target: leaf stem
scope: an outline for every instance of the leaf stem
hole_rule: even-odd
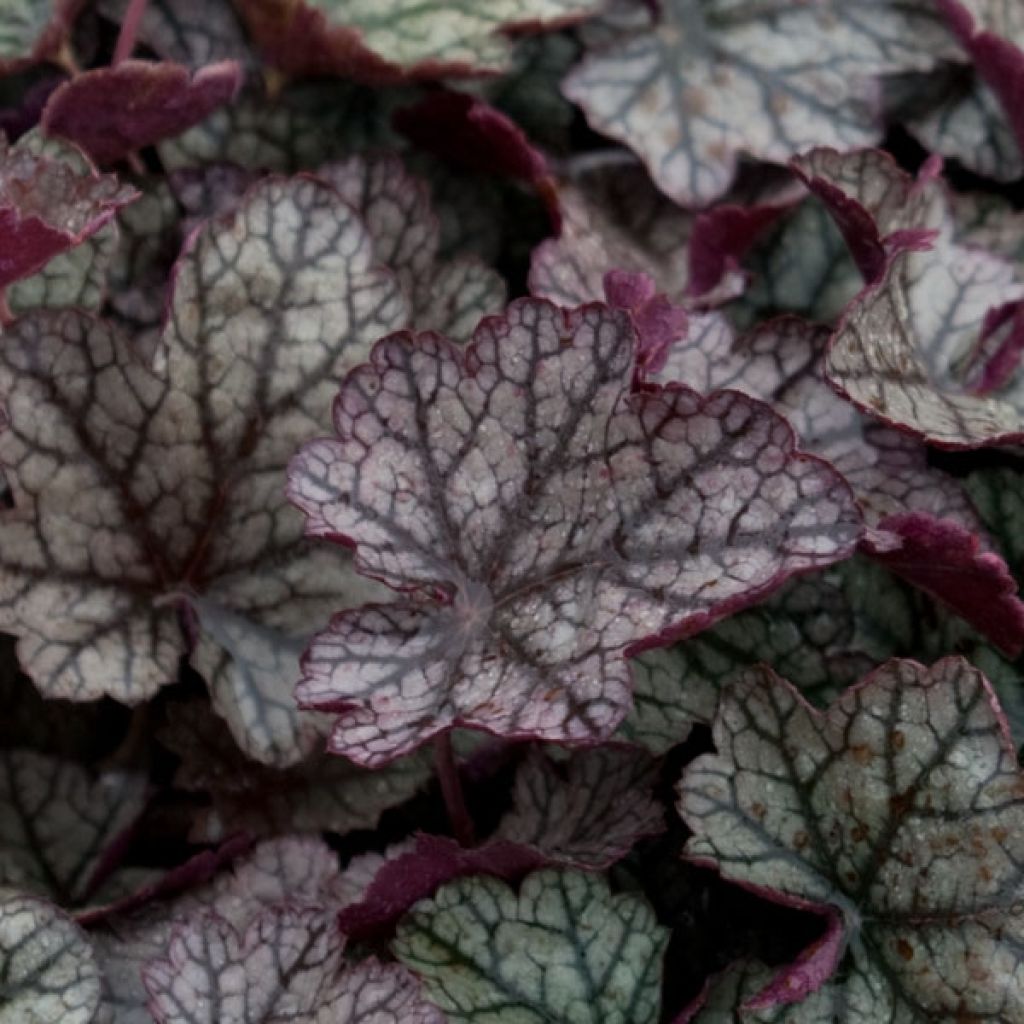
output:
[[[466,806],[458,768],[451,743],[450,733],[446,731],[434,739],[435,759],[436,767],[450,823],[456,839],[464,847],[472,847],[475,843],[475,831],[471,817]]]
[[[116,66],[131,55],[135,47],[139,27],[147,5],[147,0],[129,0],[128,6],[125,12],[110,66]]]

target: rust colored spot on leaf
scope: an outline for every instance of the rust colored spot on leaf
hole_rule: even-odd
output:
[[[902,938],[897,940],[896,947],[898,953],[903,960],[908,962],[914,958],[914,948],[909,942]]]

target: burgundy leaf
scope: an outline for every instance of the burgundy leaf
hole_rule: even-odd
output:
[[[12,147],[0,136],[0,234],[5,240],[4,257],[0,264],[0,288],[36,272],[55,256],[80,244],[110,222],[120,208],[137,198],[134,188],[120,185],[112,175],[99,175],[91,168],[81,170],[67,161],[36,152],[34,143],[24,139]]]
[[[914,512],[889,517],[881,521],[880,530],[900,536],[901,544],[895,548],[880,547],[872,553],[882,564],[951,607],[1012,658],[1024,652],[1024,604],[1017,596],[1018,586],[1002,558],[989,552],[980,551],[978,537],[956,522],[935,518],[925,513]]]
[[[685,336],[689,322],[685,309],[673,304],[664,294],[656,293],[655,282],[644,274],[611,269],[604,276],[605,299],[610,307],[627,310],[631,315],[637,334],[637,362],[642,374],[654,375],[662,368],[672,345]]]
[[[173,63],[126,60],[115,66],[88,71],[59,87],[51,96],[43,113],[42,128],[49,134],[67,138],[78,144],[98,163],[104,165],[116,162],[138,149],[182,132],[203,120],[214,110],[232,100],[241,85],[241,69],[235,61],[227,61],[202,68],[191,75],[186,67]]]
[[[703,396],[682,387],[633,391],[635,333],[626,314],[596,305],[566,312],[539,300],[519,300],[502,317],[484,320],[467,350],[459,350],[437,336],[395,335],[377,344],[370,364],[349,375],[335,404],[336,439],[313,442],[292,463],[290,495],[308,516],[307,532],[355,545],[359,570],[411,595],[403,601],[340,613],[308,650],[298,696],[305,705],[342,713],[332,735],[331,748],[369,766],[384,763],[457,724],[507,735],[588,743],[608,735],[628,709],[630,683],[624,653],[693,633],[767,594],[788,576],[844,558],[858,538],[860,524],[848,490],[828,466],[793,451],[790,428],[764,406],[732,391]]]

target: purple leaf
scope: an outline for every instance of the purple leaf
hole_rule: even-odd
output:
[[[353,544],[359,570],[411,595],[402,601],[340,613],[308,650],[298,697],[305,706],[340,712],[330,748],[368,766],[383,764],[457,724],[506,735],[585,743],[608,736],[628,708],[630,684],[624,654],[698,630],[764,596],[793,573],[829,564],[847,555],[859,536],[859,520],[847,488],[825,464],[794,452],[789,427],[765,407],[732,391],[704,397],[680,387],[632,392],[635,334],[626,314],[596,305],[566,312],[539,300],[519,300],[504,315],[484,321],[464,351],[433,335],[396,335],[375,346],[371,363],[348,376],[335,403],[336,439],[310,443],[292,463],[290,496],[308,516],[307,533]]]
[[[186,67],[172,63],[126,60],[116,66],[87,71],[59,87],[51,96],[43,113],[42,128],[48,134],[67,138],[80,146],[98,163],[104,165],[116,162],[138,149],[182,132],[203,120],[214,110],[232,100],[241,85],[241,69],[237,63],[228,61],[202,68],[191,75]]]
[[[11,147],[0,136],[0,234],[5,239],[4,258],[0,263],[0,289],[41,269],[54,257],[82,243],[112,220],[119,208],[131,203],[138,195],[133,188],[120,185],[112,175],[98,175],[94,169],[37,152],[37,143],[28,138]]]
[[[962,659],[950,657],[929,670],[912,661],[888,662],[821,714],[808,707],[790,685],[766,670],[756,671],[725,695],[713,728],[717,753],[700,757],[687,770],[680,785],[679,810],[695,833],[685,848],[688,858],[713,865],[726,877],[787,904],[834,906],[843,918],[849,965],[785,1020],[819,1020],[837,1014],[879,1021],[903,1010],[924,1019],[952,1019],[955,1015],[1010,1020],[1021,1017],[1020,917],[1016,907],[1020,885],[1024,812],[1016,754],[989,683]]]
[[[50,1020],[62,1024],[95,1024],[101,1000],[101,980],[95,957],[84,934],[53,905],[10,889],[0,889],[0,963],[4,964],[0,978],[0,1019],[6,1024],[41,1024]]]
[[[672,345],[685,336],[689,324],[685,309],[674,305],[664,294],[656,293],[654,281],[642,273],[633,273],[613,269],[604,275],[605,298],[609,306],[629,311],[637,334],[637,362],[642,373],[655,375],[663,366]]]
[[[956,51],[937,14],[923,5],[894,5],[884,0],[850,6],[840,0],[769,7],[702,3],[697,0],[663,0],[654,25],[616,27],[614,21],[583,63],[568,76],[562,89],[581,106],[593,128],[630,146],[642,157],[658,187],[682,205],[702,206],[727,192],[741,154],[780,163],[814,143],[846,148],[873,143],[881,134],[877,76],[908,70],[926,70]]]
[[[71,761],[26,750],[0,751],[0,845],[4,851],[0,865],[0,884],[19,886],[64,905],[81,905],[95,891],[98,870],[114,866],[103,862],[125,832],[137,821],[144,810],[148,786],[145,777],[135,773],[112,771],[93,777],[83,767]]]
[[[241,0],[239,7],[251,33],[270,62],[292,76],[339,75],[376,84],[420,78],[442,78],[503,71],[508,67],[511,51],[505,33],[559,28],[580,20],[600,9],[599,0],[496,0],[483,7],[450,0],[425,8],[404,0],[341,2],[337,0]]]
[[[64,42],[79,11],[84,5],[84,0],[49,0],[43,3],[6,0],[0,8],[0,75],[10,75],[53,57]]]
[[[493,837],[535,848],[552,863],[600,871],[625,856],[638,839],[665,831],[665,813],[653,793],[659,766],[653,758],[637,750],[612,746],[574,753],[566,764],[560,764],[533,748],[516,775],[513,810],[503,818]]]
[[[268,652],[230,639],[247,629],[259,637],[303,637],[335,607],[376,596],[371,584],[354,576],[342,551],[314,548],[302,539],[302,519],[283,497],[284,466],[298,443],[323,431],[337,377],[365,358],[372,339],[404,323],[405,305],[392,275],[373,265],[372,242],[353,211],[329,187],[307,179],[265,181],[253,190],[232,217],[210,223],[194,237],[175,268],[172,307],[153,369],[134,346],[108,325],[78,313],[23,316],[5,335],[0,371],[11,427],[0,436],[0,454],[10,469],[17,507],[1,521],[4,624],[21,637],[18,657],[43,692],[82,700],[106,694],[134,704],[177,676],[180,661],[198,638],[184,634],[179,614],[193,594],[207,612],[196,659],[207,670],[220,707],[232,704],[236,738],[252,755],[281,765],[299,760],[308,750],[308,718],[293,706],[290,691],[299,666],[282,671],[268,691]],[[63,451],[59,470],[49,462],[54,445]],[[210,619],[215,606],[234,618]]]
[[[320,1009],[315,1024],[421,1024],[446,1024],[446,1019],[439,1009],[425,999],[419,981],[401,965],[393,963],[382,963],[371,956],[346,969],[339,980],[336,993],[332,1001]]]
[[[876,549],[872,553],[882,564],[954,609],[975,628],[1010,656],[1015,657],[1024,651],[1024,604],[1017,596],[1018,585],[1001,556],[979,550],[978,537],[954,521],[934,518],[926,513],[913,512],[886,518],[880,524],[881,531],[899,536],[901,544],[893,549]]]

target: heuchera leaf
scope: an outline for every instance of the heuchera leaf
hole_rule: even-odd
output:
[[[201,886],[188,889],[170,903],[153,903],[132,914],[117,915],[104,921],[102,928],[92,931],[93,942],[103,973],[108,1004],[114,1008],[118,1024],[124,1019],[129,1024],[150,1024],[152,1018],[145,1008],[149,1000],[141,975],[148,964],[165,960],[174,934],[189,933],[198,922],[217,921],[217,927],[241,937],[263,919],[273,921],[274,911],[289,912],[319,907],[323,913],[332,913],[344,900],[347,887],[338,873],[337,856],[319,838],[290,836],[261,843],[248,856]],[[284,954],[283,950],[270,950],[270,954]]]
[[[993,330],[1013,331],[1017,319],[1000,311],[1024,298],[1024,286],[1014,266],[1002,257],[956,242],[954,218],[937,187],[924,190],[930,197],[918,211],[921,219],[903,232],[903,242],[894,246],[881,272],[850,305],[832,335],[826,359],[826,374],[835,388],[868,414],[944,448],[970,448],[1012,442],[1024,435],[1020,379],[1010,375],[1000,388],[984,394],[975,394],[969,378],[980,346],[989,352],[1001,339],[989,337]],[[888,161],[875,161],[872,175],[848,182],[833,176],[831,185],[836,201],[829,204],[833,214],[843,206],[861,206],[858,193],[865,188],[886,189],[906,181],[906,176]],[[846,235],[858,246],[871,232],[884,233],[883,219],[873,228],[869,216],[864,231],[852,230]],[[936,231],[933,247],[920,251],[920,227]]]
[[[735,387],[771,403],[789,419],[805,448],[829,460],[853,487],[868,524],[874,528],[864,540],[863,547],[909,581],[933,594],[1011,654],[1024,646],[1024,609],[1009,571],[999,555],[981,548],[984,528],[960,482],[928,464],[927,451],[919,441],[866,419],[855,407],[837,397],[823,380],[821,366],[824,332],[802,321],[784,318],[763,325],[740,339],[720,339],[714,331],[696,331],[692,341],[672,347],[657,374],[659,380],[685,379],[703,389]]]
[[[793,451],[789,428],[765,407],[731,391],[704,397],[682,387],[633,391],[635,333],[626,314],[596,305],[566,312],[539,300],[519,300],[502,317],[483,321],[468,349],[460,350],[434,335],[396,335],[376,345],[371,363],[347,377],[335,405],[336,439],[309,443],[292,464],[289,494],[308,516],[307,533],[353,543],[360,571],[413,594],[401,601],[340,613],[308,650],[298,699],[307,706],[342,711],[331,738],[332,749],[368,766],[384,763],[457,724],[509,735],[585,743],[608,735],[629,707],[626,649],[653,646],[699,629],[772,591],[790,574],[829,564],[848,554],[860,531],[850,494],[829,467]]]
[[[37,893],[65,906],[79,905],[91,896],[97,881],[97,870],[116,841],[139,818],[145,806],[147,783],[144,776],[115,770],[93,777],[77,763],[23,749],[0,751],[0,884],[12,885]]]
[[[97,964],[86,936],[54,907],[46,902],[10,889],[0,890],[0,1024],[49,1024],[58,1020],[63,1024],[93,1024],[100,1005],[101,985]]]
[[[567,97],[580,104],[594,129],[626,143],[643,158],[656,184],[682,205],[703,206],[728,190],[740,153],[779,163],[815,143],[847,148],[872,143],[881,135],[876,76],[910,69],[925,70],[956,49],[935,12],[922,5],[876,0],[851,6],[840,1],[748,7],[724,0],[664,0],[654,26],[618,34],[588,56],[563,84]]]
[[[0,374],[11,426],[0,438],[0,453],[12,472],[17,508],[0,523],[6,627],[22,637],[18,656],[43,692],[82,700],[107,694],[135,703],[176,677],[180,657],[190,649],[177,614],[190,592],[265,629],[300,637],[350,595],[368,593],[339,550],[314,550],[302,538],[302,519],[284,501],[283,468],[298,442],[321,431],[338,375],[365,357],[371,340],[404,322],[404,304],[392,276],[373,265],[372,243],[353,211],[326,185],[299,179],[262,182],[235,214],[198,232],[176,268],[170,313],[155,369],[146,365],[130,343],[107,325],[77,313],[24,316],[8,331],[0,358]],[[301,717],[268,712],[251,733],[246,700],[258,710],[268,698],[244,663],[238,663],[231,687],[218,683],[218,701],[237,695],[236,739],[253,755],[284,765],[309,751]],[[278,682],[285,696],[293,681],[286,673]],[[204,649],[202,665],[212,671],[212,654]]]
[[[4,258],[0,263],[0,289],[43,268],[53,257],[81,243],[109,223],[120,208],[138,197],[134,188],[120,185],[112,176],[99,176],[91,166],[83,170],[80,159],[75,164],[37,151],[39,143],[30,139],[11,146],[0,136],[0,233],[5,239]]]
[[[425,758],[415,755],[397,760],[386,769],[370,775],[347,760],[318,753],[289,768],[269,768],[245,758],[223,723],[200,702],[176,705],[167,726],[160,734],[161,741],[183,760],[175,779],[176,785],[188,791],[207,794],[213,803],[209,810],[196,812],[189,838],[195,842],[213,842],[239,831],[254,835],[328,831],[343,834],[354,830],[376,828],[382,812],[409,799],[430,777],[431,767]],[[287,670],[286,678],[290,680],[294,665]]]
[[[338,996],[335,989],[342,962],[344,937],[338,932],[332,915],[316,908],[274,908],[261,913],[242,934],[212,913],[176,928],[164,959],[149,962],[143,970],[143,979],[150,996],[148,1008],[158,1024],[284,1024],[299,1019],[310,1020]]]
[[[400,965],[392,963],[384,963],[370,957],[346,969],[340,978],[332,1001],[319,1009],[314,1024],[337,1024],[341,1022],[356,1024],[447,1024],[444,1015],[424,998],[421,986],[412,974]]]
[[[241,68],[235,61],[226,61],[202,68],[192,74],[183,66],[169,62],[126,60],[115,66],[87,71],[58,87],[51,96],[43,112],[41,124],[47,134],[66,138],[76,143],[98,163],[104,165],[116,162],[138,149],[182,132],[205,119],[213,110],[231,101],[241,85]]]
[[[286,73],[297,75],[340,75],[374,83],[392,82],[408,78],[437,78],[503,71],[510,63],[510,44],[504,33],[566,26],[596,12],[602,5],[596,0],[495,0],[485,5],[458,0],[447,0],[426,8],[411,0],[344,0],[242,0],[239,6],[253,36],[269,60]]]
[[[794,1021],[912,1019],[1022,1019],[1019,902],[1024,807],[1016,754],[988,682],[961,658],[949,658],[929,669],[910,661],[889,662],[841,697],[824,715],[808,707],[791,686],[765,669],[755,672],[725,695],[713,728],[717,753],[701,757],[688,768],[680,785],[679,811],[695,833],[686,848],[687,857],[716,866],[725,876],[786,903],[837,907],[845,922],[848,960],[844,970],[802,1005],[766,1019]]]
[[[50,57],[59,49],[84,0],[4,0],[0,22],[0,75],[9,75]]]
[[[637,750],[612,746],[577,752],[563,765],[543,756],[539,749],[532,750],[515,777],[513,810],[500,821],[495,837],[530,846],[560,864],[588,869],[604,869],[623,857],[638,839],[665,831],[664,810],[653,794],[658,772],[658,762]]]
[[[650,908],[634,894],[612,894],[599,876],[548,870],[529,875],[517,894],[500,880],[484,877],[461,879],[442,888],[433,899],[418,904],[401,923],[393,947],[396,956],[422,979],[429,998],[440,1007],[453,1024],[498,1017],[514,1007],[515,1019],[524,1024],[594,1022],[652,1024],[658,1020],[662,956],[669,932],[657,923]]]

